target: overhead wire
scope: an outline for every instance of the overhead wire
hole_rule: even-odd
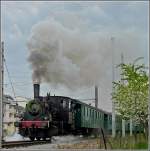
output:
[[[9,81],[11,86],[14,97],[15,99],[16,97],[15,90],[12,82],[10,73],[7,66],[6,59],[4,57],[4,63],[8,76]]]

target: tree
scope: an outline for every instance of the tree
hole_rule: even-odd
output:
[[[112,94],[112,96],[115,102],[117,111],[123,119],[127,120],[131,118],[135,120],[136,123],[140,123],[141,124],[147,129],[148,125],[148,85],[149,87],[148,76],[146,70],[146,68],[144,64],[140,65],[137,65],[135,64],[138,59],[133,63],[131,64],[120,64],[119,66],[121,69],[121,74],[122,78],[118,81],[117,82],[113,82],[114,86],[114,90]]]

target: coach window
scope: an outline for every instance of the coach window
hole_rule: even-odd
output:
[[[66,108],[66,102],[67,101],[63,100],[63,108]]]
[[[87,109],[87,117],[88,115],[88,107]]]
[[[71,101],[69,101],[69,111],[71,108]]]
[[[86,117],[88,113],[88,108],[86,108]]]
[[[71,103],[71,108],[74,109],[75,107],[75,105],[72,101]]]

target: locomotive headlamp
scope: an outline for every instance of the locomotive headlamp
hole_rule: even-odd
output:
[[[48,120],[48,117],[44,117],[44,120]]]

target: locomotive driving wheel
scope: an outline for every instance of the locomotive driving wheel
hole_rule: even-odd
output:
[[[41,137],[36,137],[36,138],[39,142],[41,139]]]
[[[31,136],[29,137],[31,141],[34,141],[35,137]]]

